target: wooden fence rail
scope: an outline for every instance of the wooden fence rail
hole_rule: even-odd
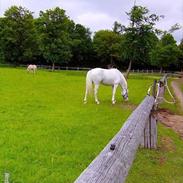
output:
[[[156,94],[155,107],[157,108],[159,104],[163,102],[164,97],[167,83],[167,79],[168,75],[166,73],[158,82],[157,90]]]
[[[166,83],[167,85],[167,74],[165,74],[158,82],[155,80],[151,88],[152,90],[152,97],[149,92],[148,94],[142,102],[129,117],[120,130],[101,152],[93,161],[81,174],[76,180],[75,183],[124,183],[135,156],[137,150],[139,146],[144,148],[155,149],[157,148],[157,121],[153,114],[155,109],[156,109],[157,105],[161,103],[160,99],[164,98]]]
[[[92,162],[81,174],[75,181],[75,183],[124,183],[129,171],[135,157],[136,152],[139,146],[144,148],[155,149],[157,146],[157,122],[153,114],[156,104],[162,103],[160,101],[164,95],[165,91],[165,87],[167,83],[167,73],[159,80],[158,85],[154,82],[152,89],[152,96],[146,96],[145,98],[129,117],[124,124],[120,130],[106,146],[96,158]],[[5,182],[8,182],[9,174],[5,172]],[[69,69],[75,69],[74,67]]]
[[[135,156],[137,150],[140,144],[144,147],[151,148],[156,148],[156,136],[157,138],[156,121],[151,114],[154,104],[154,97],[148,95],[143,101],[129,117],[119,132],[115,136],[107,145],[103,150],[93,161],[83,172],[77,179],[74,183],[124,183]]]
[[[179,77],[183,77],[183,73],[182,72],[174,71],[164,71],[161,73],[160,70],[146,69],[132,69],[131,72],[133,73],[152,74],[159,74],[157,73],[161,74],[167,73],[172,76]],[[59,66],[55,66],[55,70],[76,70],[87,71],[93,68],[89,67],[77,67]],[[45,69],[52,70],[52,66],[50,65],[37,65],[38,69]],[[0,64],[0,67],[15,67],[15,65],[9,64]],[[22,64],[20,65],[17,66],[19,67],[26,67],[29,65]],[[122,70],[122,72],[127,72],[124,70]]]

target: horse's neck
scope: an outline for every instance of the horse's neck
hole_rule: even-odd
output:
[[[127,90],[127,83],[123,75],[122,75],[120,83],[120,85],[123,90]]]

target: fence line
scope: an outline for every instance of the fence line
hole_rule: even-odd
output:
[[[147,69],[140,69],[142,70],[138,69],[135,69],[131,70],[131,72],[136,73],[149,73],[147,74],[153,73],[151,74],[156,73],[161,73],[159,74],[170,73],[170,74],[177,73],[178,75],[178,71],[166,71],[160,72],[160,70],[156,70],[150,69],[151,70]],[[77,67],[61,66],[55,66],[55,70],[85,70],[87,71],[93,68],[89,67]],[[52,66],[40,65],[36,65],[39,67],[37,68],[48,69],[52,69]],[[123,70],[121,71],[125,72],[127,71]]]
[[[142,73],[146,74],[144,73],[152,74],[156,73],[163,74],[167,73],[172,76],[182,76],[183,74],[181,72],[175,71],[166,71],[160,72],[160,70],[154,69],[132,69],[131,72],[134,73]],[[55,70],[76,70],[87,71],[93,68],[89,67],[78,67],[62,66],[55,66]],[[51,70],[52,68],[52,66],[50,65],[38,65],[36,66],[40,69],[47,69]],[[10,64],[0,64],[0,68],[1,66],[4,67],[15,67],[14,65]],[[27,67],[27,65],[23,64],[22,64],[17,67]],[[125,70],[121,70],[122,72],[126,72]]]
[[[130,116],[125,123],[121,129],[103,150],[83,172],[74,183],[123,183],[128,175],[128,172],[131,166],[137,150],[140,143],[145,147],[150,148],[154,148],[154,144],[153,146],[147,142],[152,142],[152,138],[153,134],[149,127],[144,134],[144,129],[147,129],[148,124],[152,122],[149,117],[154,104],[154,97],[148,95],[143,101]],[[144,140],[142,143],[142,135]]]
[[[154,115],[154,110],[156,110],[157,105],[156,100],[159,96],[160,97],[164,96],[165,90],[165,83],[167,83],[167,74],[161,78],[158,82],[155,80],[151,88],[152,90],[152,97],[149,93],[141,103],[129,117],[126,121],[123,126],[120,130],[114,137],[106,146],[102,151],[92,162],[81,174],[74,183],[124,183],[129,171],[135,157],[136,152],[139,146],[144,148],[155,149],[157,148],[157,121]],[[160,92],[161,89],[164,92]]]
[[[81,174],[76,180],[75,183],[124,183],[129,171],[135,157],[136,152],[139,146],[146,148],[153,149],[157,148],[157,122],[153,114],[154,110],[155,101],[155,96],[157,98],[164,95],[165,91],[165,83],[167,83],[167,75],[166,75],[160,79],[159,82],[162,85],[159,85],[159,94],[157,94],[156,87],[156,82],[154,82],[153,89],[153,96],[146,96],[145,98],[129,117],[126,121],[123,126],[120,130],[114,137],[106,146],[102,151],[92,162]],[[56,66],[56,69],[61,70],[61,69],[68,70],[88,70],[91,68],[68,67],[64,67]],[[51,69],[51,66],[39,65],[38,64],[38,68]],[[21,65],[21,67],[25,67],[28,65]],[[132,72],[136,72],[133,69]],[[145,71],[148,73],[148,70]],[[8,180],[8,178],[5,179]]]

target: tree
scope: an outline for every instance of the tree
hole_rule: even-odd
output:
[[[182,72],[183,68],[183,39],[182,39],[178,47],[179,47],[180,51],[180,54],[178,60],[179,58],[179,65],[181,69]]]
[[[154,27],[155,23],[159,20],[159,16],[155,14],[150,14],[149,16],[149,11],[147,8],[140,6],[133,6],[131,10],[127,15],[129,16],[130,24],[124,28],[124,38],[122,44],[122,58],[129,61],[128,70],[127,68],[126,78],[128,78],[129,73],[131,69],[132,63],[132,62],[137,61],[147,62],[149,58],[149,54],[150,50],[154,47],[158,39],[157,40],[156,34],[155,34],[157,30]]]
[[[115,21],[114,23],[113,32],[116,32],[114,33],[120,34],[124,32],[125,26],[122,26],[119,22]]]
[[[90,60],[91,54],[93,48],[92,47],[91,32],[86,28],[83,25],[79,24],[75,24],[73,28],[71,33],[70,34],[70,35],[72,39],[72,53],[73,57],[72,58],[72,62],[77,64],[85,64],[86,61]]]
[[[0,24],[1,24],[0,34],[1,52],[2,53],[5,60],[11,63],[17,64],[18,63],[24,63],[28,62],[33,59],[37,52],[37,39],[36,34],[33,17],[31,12],[25,8],[21,7],[13,6],[7,10],[4,15],[5,17],[1,18]]]
[[[151,55],[151,61],[152,65],[159,67],[160,67],[160,72],[162,72],[163,68],[166,68],[171,65],[175,65],[174,66],[178,64],[178,58],[180,54],[180,51],[177,45],[176,46],[176,42],[173,37],[170,33],[165,33],[162,37],[161,39],[154,49],[152,50]]]
[[[44,57],[47,61],[52,63],[52,70],[54,70],[55,64],[56,63],[63,64],[61,63],[66,63],[70,60],[72,56],[71,49],[71,39],[69,33],[69,29],[72,23],[72,22],[65,14],[65,10],[61,9],[58,6],[54,9],[46,10],[45,12],[41,11],[40,16],[37,21],[37,27],[39,34],[40,48]]]
[[[106,30],[102,30],[97,32],[96,33],[93,39],[93,41],[94,49],[97,54],[98,57],[100,58],[102,62],[106,64],[110,64],[113,65],[114,63],[114,59],[118,60],[120,59],[121,47],[121,42],[122,36],[112,31]]]
[[[2,36],[3,28],[3,18],[0,18],[0,63],[3,63],[5,60],[3,50],[3,45],[2,41],[3,35]]]

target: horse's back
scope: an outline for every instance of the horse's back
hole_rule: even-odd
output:
[[[87,76],[88,77],[95,83],[100,83],[100,82],[107,85],[113,85],[115,83],[119,83],[122,78],[123,75],[122,74],[118,69],[113,68],[109,69],[95,68],[88,71]]]
[[[94,82],[101,82],[101,80],[103,76],[103,69],[101,68],[96,68],[89,70],[87,73],[87,78],[88,78]]]
[[[33,71],[35,73],[37,69],[37,66],[35,65],[30,64],[29,66],[28,64],[27,71],[29,72]]]
[[[32,66],[34,67],[32,68],[37,69],[37,66],[35,65]]]

